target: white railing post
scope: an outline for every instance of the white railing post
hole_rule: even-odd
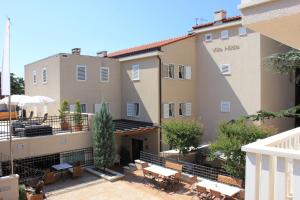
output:
[[[266,155],[262,155],[261,162],[261,170],[260,179],[259,196],[259,200],[272,200],[271,195],[270,197],[271,189],[270,184],[271,171],[271,166],[272,168],[271,161],[271,156]]]
[[[257,180],[257,164],[259,167],[259,160],[257,159],[257,155],[253,153],[247,153],[246,156],[246,168],[245,187],[245,199],[248,200],[257,200],[258,194],[258,189],[257,191],[258,185],[256,184],[259,184]]]
[[[275,195],[276,200],[285,200],[287,196],[287,192],[286,191],[287,187],[286,172],[287,169],[286,168],[285,158],[279,157],[277,157],[277,163],[275,175],[275,182],[274,180],[275,188]]]
[[[300,198],[300,190],[299,186],[300,184],[300,160],[298,160],[294,159],[293,162],[293,200],[299,200]]]

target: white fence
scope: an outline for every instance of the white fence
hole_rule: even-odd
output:
[[[246,162],[246,200],[300,200],[300,150],[300,128],[296,128],[268,138],[250,144],[242,147],[242,150],[247,153]]]

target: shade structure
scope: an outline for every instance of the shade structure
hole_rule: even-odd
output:
[[[11,95],[11,105],[17,105],[22,107],[35,105],[40,104],[41,104],[44,103],[39,100],[29,96],[25,95]],[[0,104],[4,104],[8,105],[9,103],[9,99],[10,98],[6,97],[0,100]]]
[[[34,99],[44,104],[52,103],[56,101],[55,100],[49,97],[45,96],[33,96]]]

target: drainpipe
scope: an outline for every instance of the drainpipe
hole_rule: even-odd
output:
[[[161,75],[162,71],[162,61],[160,56],[158,54],[157,56],[159,63],[159,74],[158,72],[159,76],[159,126],[161,126],[162,120],[161,121],[162,117],[162,73]],[[160,127],[159,129],[159,143],[160,145],[159,150],[161,153],[162,149],[162,131]]]

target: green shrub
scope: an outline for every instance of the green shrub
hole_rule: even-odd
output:
[[[26,200],[26,194],[25,185],[23,184],[21,185],[19,185],[19,200]]]
[[[69,110],[69,104],[67,100],[65,100],[61,103],[60,108],[58,111],[59,111],[59,116],[61,120],[62,118],[62,121],[66,121],[65,120],[66,115]]]
[[[81,104],[79,100],[78,100],[75,102],[75,106],[74,119],[75,124],[82,124],[83,119],[82,118],[82,111]]]

